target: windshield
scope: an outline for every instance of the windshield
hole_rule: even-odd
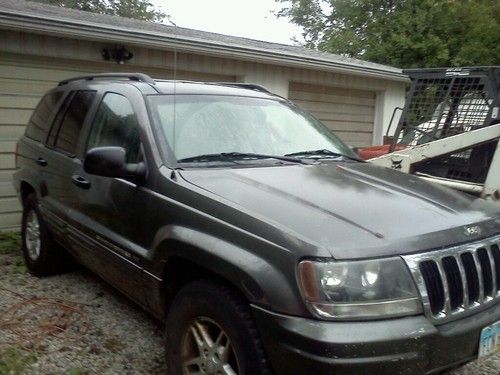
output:
[[[225,153],[243,153],[281,156],[315,150],[326,150],[352,157],[357,156],[327,128],[309,114],[282,101],[249,97],[202,95],[179,95],[175,97],[171,95],[149,96],[154,119],[160,126],[167,141],[177,160],[189,159],[202,155],[209,155]]]

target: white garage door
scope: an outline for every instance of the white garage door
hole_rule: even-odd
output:
[[[84,62],[70,66],[51,63],[42,64],[26,62],[25,60],[13,61],[0,61],[0,230],[20,227],[20,212],[21,208],[15,194],[11,179],[15,168],[15,151],[17,139],[24,133],[25,127],[33,110],[43,94],[63,79],[93,72],[103,72],[112,69],[126,71],[139,69],[128,66],[121,66],[105,64],[95,64],[90,66]],[[235,77],[201,73],[180,71],[177,75],[178,79],[204,81],[235,81]],[[140,68],[140,71],[157,78],[171,78],[171,72],[157,69]]]
[[[300,107],[311,113],[324,124],[334,131],[334,133],[350,146],[357,147],[372,146],[375,108],[375,92],[326,86],[308,84],[291,82],[289,88],[289,98]]]

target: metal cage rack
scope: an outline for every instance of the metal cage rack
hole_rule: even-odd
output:
[[[407,93],[405,107],[402,112],[390,145],[390,152],[394,151],[398,145],[405,146],[416,146],[489,126],[500,122],[499,112],[500,100],[500,67],[477,67],[473,68],[464,68],[412,69],[403,71],[412,79],[412,84]],[[426,161],[414,167],[412,173],[420,173],[433,176],[476,183],[483,183],[496,148],[497,140],[437,158]]]

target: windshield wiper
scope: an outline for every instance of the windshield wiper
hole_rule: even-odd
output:
[[[314,150],[302,151],[286,154],[283,156],[288,157],[300,157],[313,158],[311,159],[318,158],[333,158],[331,157],[340,158],[346,158],[352,160],[358,161],[362,161],[361,159],[341,153],[333,151],[326,149],[320,149],[318,150]]]
[[[293,157],[272,155],[253,153],[229,152],[222,152],[224,153],[204,154],[195,156],[181,159],[178,160],[179,163],[200,162],[223,161],[228,161],[236,163],[236,160],[245,160],[270,159],[274,159],[293,163],[308,164],[302,160]]]

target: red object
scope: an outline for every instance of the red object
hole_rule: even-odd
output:
[[[368,147],[358,150],[358,156],[364,160],[368,160],[374,158],[384,155],[388,153],[391,146],[392,145],[383,145],[379,146],[374,146]],[[407,148],[407,145],[397,144],[395,147],[394,151],[398,151]]]

